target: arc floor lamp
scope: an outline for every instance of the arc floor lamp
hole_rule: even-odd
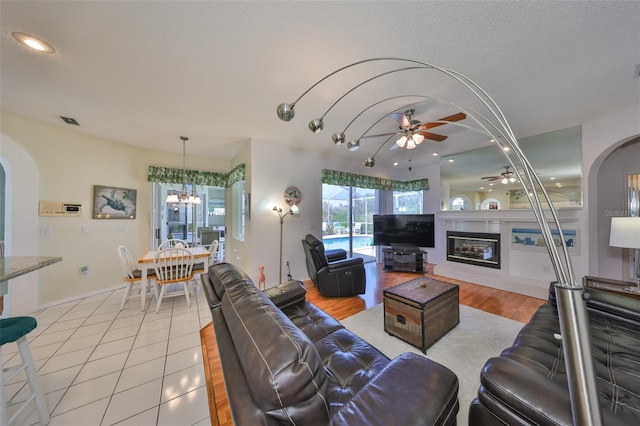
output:
[[[433,102],[450,105],[462,111],[471,119],[472,125],[443,120],[446,123],[463,127],[487,136],[495,141],[496,146],[509,162],[529,199],[533,213],[543,236],[557,279],[555,287],[571,402],[574,425],[602,425],[602,416],[599,405],[595,371],[591,350],[584,289],[575,279],[565,240],[560,237],[561,247],[556,247],[549,222],[562,236],[562,230],[556,210],[541,181],[521,149],[507,119],[497,104],[482,88],[469,78],[455,71],[412,59],[388,57],[361,60],[337,69],[316,82],[292,103],[282,103],[277,108],[277,116],[284,121],[289,121],[295,117],[295,105],[317,85],[347,69],[354,67],[364,67],[368,64],[383,63],[410,65],[385,71],[361,81],[343,95],[319,118],[310,121],[308,126],[312,132],[319,133],[324,127],[324,118],[331,109],[355,90],[379,78],[388,78],[411,70],[412,77],[424,71],[441,76],[460,85],[463,91],[453,90],[457,96],[463,96],[463,100],[455,101],[424,95],[420,96]],[[336,146],[345,142],[346,138],[343,133],[332,136]],[[375,158],[369,156],[363,163],[370,168],[375,165]],[[351,148],[361,143],[359,138],[348,143]],[[539,193],[549,207],[544,210]]]

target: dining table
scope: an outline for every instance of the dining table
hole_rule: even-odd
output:
[[[138,259],[138,267],[141,272],[141,308],[144,312],[146,304],[146,297],[148,282],[148,270],[153,269],[153,261],[159,251],[157,250],[150,250]],[[186,247],[187,250],[193,255],[196,260],[204,262],[204,271],[208,270],[209,264],[209,258],[211,254],[207,248],[203,246],[196,246],[194,247]]]

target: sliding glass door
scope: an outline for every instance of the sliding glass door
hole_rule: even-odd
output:
[[[361,257],[368,261],[375,261],[375,249],[373,245],[373,216],[376,212],[376,204],[377,191],[373,189],[323,184],[323,209],[322,238],[326,249],[343,249],[347,251],[350,257]]]
[[[198,186],[196,191],[201,200],[201,204],[195,204],[167,202],[167,196],[171,193],[181,192],[182,184],[173,184],[153,183],[153,194],[152,229],[151,248],[156,248],[163,241],[169,238],[176,238],[185,240],[191,245],[200,245],[200,235],[203,230],[220,230],[219,252],[224,254],[225,222],[225,188],[209,186]],[[186,187],[191,193],[191,185]]]

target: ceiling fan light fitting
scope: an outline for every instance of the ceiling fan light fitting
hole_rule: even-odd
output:
[[[416,144],[417,145],[421,144],[424,140],[425,139],[423,135],[418,133],[416,133],[413,135],[413,139]]]
[[[374,167],[375,163],[375,158],[371,157],[367,157],[364,162],[364,166],[370,168]]]
[[[294,105],[286,103],[281,103],[277,108],[277,114],[279,118],[283,121],[289,121],[294,118],[295,114]]]
[[[411,149],[415,149],[417,146],[417,145],[413,138],[409,138],[407,142],[406,149],[411,150]]]
[[[405,148],[404,147],[407,141],[407,137],[405,136],[403,136],[396,141],[396,145],[401,148]]]

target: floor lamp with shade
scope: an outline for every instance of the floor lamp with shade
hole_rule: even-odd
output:
[[[633,270],[631,278],[636,284],[636,292],[640,292],[640,217],[613,217],[611,223],[610,240],[609,245],[613,247],[627,248],[633,250],[634,259],[633,264]]]

